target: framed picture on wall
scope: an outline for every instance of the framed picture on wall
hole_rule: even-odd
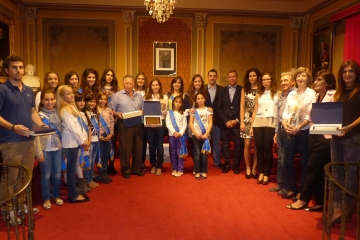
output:
[[[14,50],[13,44],[14,42],[14,25],[13,21],[9,19],[0,13],[0,78],[2,77],[6,78],[6,74],[4,69],[2,69],[2,64],[5,58],[10,55],[13,54]]]
[[[332,67],[333,57],[333,38],[334,34],[333,29],[331,26],[327,28],[313,33],[312,32],[311,54],[311,68],[313,76],[319,71],[322,70],[327,70],[331,71]]]
[[[154,76],[175,76],[176,74],[177,52],[177,43],[175,42],[153,42],[153,68]]]

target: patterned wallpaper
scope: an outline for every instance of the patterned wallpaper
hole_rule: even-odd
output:
[[[150,17],[138,17],[138,44],[139,42],[138,51],[139,52],[138,61],[139,71],[145,72],[149,81],[154,78],[153,73],[153,41],[162,42],[177,42],[177,75],[183,78],[185,85],[185,89],[187,89],[191,79],[191,51],[192,29],[192,19],[184,18],[171,18],[166,22],[161,24]],[[163,87],[163,92],[168,92],[170,89],[170,83],[173,77],[157,77],[161,80]]]

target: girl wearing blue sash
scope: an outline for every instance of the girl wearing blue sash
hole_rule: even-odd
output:
[[[76,187],[76,171],[77,161],[80,149],[87,151],[90,145],[88,141],[88,136],[80,121],[80,114],[75,105],[73,89],[68,85],[63,85],[58,88],[57,93],[57,108],[62,121],[62,146],[66,155],[67,159],[67,179],[68,195],[68,199],[70,203],[80,203],[89,201],[89,198],[84,194],[79,194],[79,193]]]
[[[172,110],[169,110],[166,116],[166,125],[168,129],[169,135],[169,141],[171,152],[172,175],[178,177],[182,176],[184,171],[184,159],[187,155],[186,142],[186,137],[184,134],[187,128],[187,119],[183,111],[183,105],[182,107],[183,101],[182,96],[176,96],[172,101]]]
[[[84,169],[88,169],[92,167],[90,165],[89,150],[83,151],[85,150],[80,150],[79,153],[77,163],[77,175],[79,179],[78,191],[81,195],[81,193],[85,193],[91,190],[91,188],[98,186],[100,186],[94,182],[92,183],[95,185],[88,184],[86,183],[86,179],[84,177]],[[84,95],[78,92],[75,92],[75,103],[77,108],[79,112],[79,120],[82,126],[88,137],[88,141],[89,141],[91,137],[91,133],[89,130],[89,123],[85,115],[85,112],[83,112],[85,107],[85,99]]]
[[[41,185],[43,200],[43,208],[47,210],[51,208],[50,197],[50,187],[52,184],[52,195],[57,206],[63,205],[64,201],[60,197],[61,173],[61,162],[62,154],[61,137],[60,128],[61,122],[54,107],[56,103],[55,94],[52,89],[42,90],[40,99],[41,101],[39,106],[40,110],[39,115],[46,126],[56,129],[56,134],[37,137],[35,141],[37,148],[40,148],[40,154],[36,157],[40,164],[41,174]]]
[[[108,106],[108,98],[107,94],[101,92],[98,96],[98,107],[100,131],[99,141],[100,147],[100,156],[102,167],[97,169],[103,173],[99,174],[103,177],[108,178],[108,158],[113,164],[114,158],[114,150],[112,146],[111,141],[114,131],[114,119],[112,111]]]
[[[85,174],[85,178],[87,179],[88,185],[95,176],[94,168],[95,162],[100,176],[100,182],[108,184],[112,181],[108,176],[106,172],[106,174],[102,171],[102,162],[100,156],[100,142],[99,144],[100,131],[99,116],[97,110],[97,100],[94,94],[90,94],[85,97],[86,107],[87,111],[86,112],[86,116],[90,122],[91,136],[90,158],[91,164],[91,174],[89,171],[89,175]]]
[[[167,111],[167,106],[168,100],[167,96],[162,93],[162,87],[161,83],[159,79],[156,78],[149,82],[149,92],[145,95],[144,99],[154,101],[160,101],[161,106],[162,120],[162,127],[145,127],[145,131],[149,145],[150,161],[152,167],[150,172],[159,176],[162,174],[162,166],[164,159],[164,147],[163,149],[164,135],[165,121],[164,121]]]
[[[209,141],[209,137],[212,127],[212,112],[209,112],[207,107],[205,107],[205,102],[206,98],[204,94],[200,92],[195,94],[195,105],[196,111],[190,115],[190,121],[189,123],[192,134],[193,152],[193,157],[195,168],[194,170],[195,174],[195,179],[200,180],[201,178],[206,179],[207,177],[208,154],[210,154],[211,150]]]

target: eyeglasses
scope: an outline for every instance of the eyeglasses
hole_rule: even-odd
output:
[[[269,78],[265,79],[262,79],[262,81],[271,81],[271,79]]]

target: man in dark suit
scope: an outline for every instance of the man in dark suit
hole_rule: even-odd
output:
[[[218,98],[220,94],[222,87],[216,83],[218,77],[217,72],[215,69],[211,69],[208,73],[208,84],[205,85],[206,91],[207,91],[207,95],[205,104],[207,107],[211,107],[213,110],[213,125],[211,133],[211,137],[213,152],[213,156],[214,166],[217,168],[222,168],[220,152],[221,151],[220,140],[220,130],[219,126],[220,122],[219,115],[217,112],[217,106]]]
[[[243,142],[240,138],[240,128],[239,124],[240,114],[240,103],[241,93],[242,87],[237,84],[237,72],[234,70],[230,70],[227,75],[227,79],[229,84],[228,86],[223,88],[219,97],[217,107],[217,112],[221,121],[219,125],[221,133],[222,148],[224,156],[224,166],[222,172],[225,173],[229,172],[230,168],[230,141],[232,137],[234,145],[234,154],[233,171],[235,175],[240,173],[239,166],[240,168],[240,159],[243,154]]]

